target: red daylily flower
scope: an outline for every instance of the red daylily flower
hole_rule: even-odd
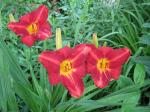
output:
[[[47,20],[48,16],[48,8],[44,5],[39,6],[36,10],[35,10],[20,17],[19,22],[11,22],[8,24],[8,28],[10,29],[18,35],[22,37],[21,40],[23,43],[30,47],[31,46],[33,45],[36,40],[44,40],[51,36],[52,34],[51,30],[51,26]]]
[[[97,87],[102,88],[106,87],[108,84],[112,79],[117,80],[119,78],[121,71],[122,67],[122,63],[123,64],[127,61],[131,54],[130,50],[128,48],[124,48],[114,49],[110,47],[98,47],[100,48],[92,49],[89,53],[89,54],[87,58],[87,72],[90,73],[91,77],[93,78],[94,82]]]
[[[78,50],[67,47],[65,47],[55,51],[45,51],[40,54],[39,59],[39,60],[47,70],[49,75],[48,75],[51,85],[55,85],[61,82],[64,86],[64,87],[68,89],[71,95],[72,96],[77,98],[81,96],[83,93],[84,89],[84,85],[82,79],[85,75],[85,52],[90,48],[86,47],[82,50],[82,51],[78,49]]]

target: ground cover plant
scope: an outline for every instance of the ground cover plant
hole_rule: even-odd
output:
[[[4,0],[0,2],[0,111],[3,112],[149,112],[150,110],[150,26],[150,0],[37,0]]]

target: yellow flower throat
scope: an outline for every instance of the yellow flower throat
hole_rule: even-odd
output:
[[[109,71],[109,60],[105,58],[102,58],[98,60],[97,63],[97,69],[102,73],[103,71],[103,73],[107,71],[108,69]]]
[[[31,34],[36,34],[38,31],[38,27],[37,23],[33,23],[27,26],[27,30],[29,33],[29,34],[33,35]]]
[[[61,62],[60,67],[60,74],[67,77],[70,75],[71,75],[71,74],[73,71],[74,70],[72,66],[72,62],[68,60],[65,60]]]

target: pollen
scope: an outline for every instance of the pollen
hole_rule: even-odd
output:
[[[60,67],[60,74],[64,76],[67,76],[68,77],[73,71],[74,70],[72,66],[72,62],[69,60],[65,60],[61,62]]]
[[[36,34],[38,31],[38,27],[37,23],[33,23],[27,26],[27,30],[29,33],[29,34],[33,35],[31,34]]]
[[[97,63],[97,69],[102,73],[104,73],[109,70],[109,60],[106,58],[102,58],[98,60]]]

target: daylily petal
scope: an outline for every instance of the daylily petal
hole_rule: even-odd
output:
[[[55,85],[59,83],[60,83],[61,79],[60,81],[60,75],[57,73],[51,73],[51,69],[48,73],[48,78],[51,85]]]
[[[87,55],[88,55],[90,51],[91,53],[92,48],[91,50],[91,47],[88,47],[91,45],[81,44],[77,46],[74,48],[74,51],[70,57],[73,63],[73,66],[76,67],[84,63],[85,63],[86,59],[87,59]]]
[[[83,77],[86,75],[85,63],[83,64],[82,64],[79,66],[75,68],[75,72],[78,76],[78,77],[82,78]]]
[[[105,88],[108,84],[110,80],[110,79],[107,78],[110,76],[106,76],[109,74],[102,74],[98,73],[100,74],[91,74],[92,77],[94,81],[94,83],[97,87],[101,88]]]
[[[96,47],[92,44],[80,44],[75,46],[76,51],[80,52],[81,51],[85,54],[83,55],[88,55],[88,54],[92,49],[96,49]]]
[[[84,89],[84,85],[82,79],[85,75],[85,62],[84,53],[77,51],[76,50],[66,46],[67,47],[62,48],[58,50],[49,52],[50,51],[45,51],[40,55],[39,60],[44,66],[47,70],[49,75],[49,80],[52,85],[55,85],[59,83],[60,81],[64,86],[64,87],[68,89],[68,90],[71,95],[72,96],[76,98],[80,97],[83,93]],[[79,63],[76,61],[79,61],[80,64],[76,64]],[[76,66],[77,65],[79,66]]]
[[[49,75],[48,76],[49,80],[51,84],[51,85],[55,85],[59,83],[60,81],[60,76],[59,72],[60,66],[59,66],[62,59],[63,58],[54,51],[45,51],[41,53],[39,57],[39,63],[40,61],[47,70]]]
[[[119,66],[126,62],[130,56],[131,54],[130,50],[127,48],[122,48],[118,49],[115,49],[111,54],[111,60],[110,58],[111,63],[111,67],[113,67],[113,68],[117,66]]]
[[[51,27],[49,23],[47,22],[44,24],[40,26],[42,27],[39,27],[39,30],[36,37],[38,40],[44,40],[48,38],[49,36],[50,38],[52,34],[51,29]]]
[[[100,47],[96,50],[98,51],[96,52],[98,57],[101,58],[103,58],[111,56],[112,55],[110,55],[113,50],[111,47]]]
[[[15,22],[10,22],[8,25],[9,30],[10,29],[17,34],[21,36],[25,36],[29,34],[28,33],[26,29],[26,27],[23,23]]]
[[[20,17],[19,22],[26,24],[30,24],[31,23],[30,16],[34,16],[30,14],[32,13],[28,13]],[[33,21],[32,20],[32,22],[33,22]]]
[[[98,59],[99,59],[100,55],[97,55],[97,52],[100,52],[96,49],[92,49],[94,50],[91,50],[87,58],[87,62],[94,65],[96,64]]]
[[[47,21],[48,15],[48,8],[44,5],[42,5],[37,8],[37,9],[32,12],[32,16],[30,16],[30,20],[39,22],[40,24],[41,25]]]
[[[109,72],[111,76],[114,80],[118,80],[121,72],[122,66],[119,66],[119,67],[111,69]]]
[[[87,58],[87,71],[92,77],[96,86],[100,88],[102,88],[106,87],[111,80],[112,79],[118,80],[117,79],[119,78],[121,71],[122,64],[124,64],[127,60],[129,57],[131,53],[130,53],[129,49],[125,48],[118,49],[114,49],[110,47],[100,47],[97,49],[92,49],[89,54]]]
[[[85,63],[85,55],[81,52],[77,53],[75,53],[70,56],[71,62],[72,60],[73,67],[77,67]]]
[[[95,45],[87,43],[85,44],[79,44],[74,47],[81,49],[80,48],[88,47],[92,48],[90,49],[96,48]]]
[[[98,59],[103,58],[108,58],[112,55],[108,55],[112,53],[111,52],[114,50],[112,48],[108,47],[100,47],[98,48],[93,48],[89,53],[88,57],[87,58],[87,62],[92,64],[95,65],[96,64]]]
[[[73,75],[72,73],[70,77],[66,77],[62,76],[61,79],[62,83],[65,87],[66,88],[68,89],[70,94],[71,94],[72,97],[79,98],[83,93],[84,89],[84,85],[82,79],[76,76],[77,74],[74,73]]]
[[[46,69],[47,69],[49,73],[59,73],[59,66],[62,59],[61,60],[61,56],[60,56],[54,51],[44,51],[40,54],[39,58],[39,62],[41,62]]]
[[[73,50],[73,49],[67,46],[66,46],[62,48],[58,50],[57,49],[58,54],[62,55],[65,60],[67,58],[72,54]]]
[[[87,73],[94,74],[99,74],[99,72],[96,66],[92,64],[88,63],[87,64]]]
[[[92,44],[78,44],[80,45],[76,45],[74,49],[75,49],[76,53],[76,55],[72,56],[72,58],[75,62],[76,59],[76,61],[73,66],[77,66],[81,64],[83,63],[81,62],[85,63],[85,75],[87,72],[87,65],[86,67],[89,53],[93,51],[93,50],[97,48]]]
[[[8,28],[10,29],[18,35],[22,37],[22,42],[26,44],[28,46],[32,46],[34,42],[34,41],[39,40],[44,40],[52,35],[51,28],[50,24],[47,22],[48,14],[48,8],[44,5],[39,6],[36,10],[35,10],[20,17],[19,22],[11,22],[8,24]],[[32,38],[28,38],[30,37],[32,36]],[[28,36],[29,35],[31,36]]]
[[[35,40],[32,36],[28,35],[29,36],[23,36],[25,37],[21,38],[21,41],[29,47],[30,47],[34,44]]]

